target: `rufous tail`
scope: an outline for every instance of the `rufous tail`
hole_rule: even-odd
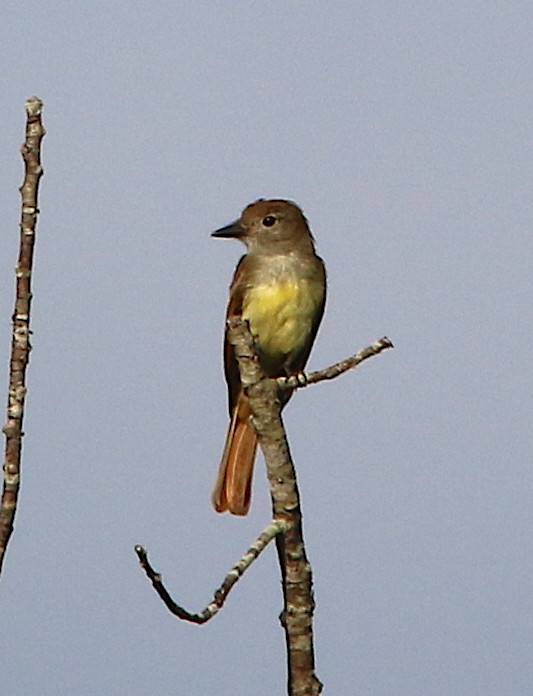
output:
[[[249,421],[250,410],[247,401],[244,397],[240,397],[234,408],[219,469],[217,478],[212,495],[212,502],[216,512],[223,512],[228,510],[231,514],[245,516],[248,512],[251,500],[252,478],[257,445],[257,436]]]

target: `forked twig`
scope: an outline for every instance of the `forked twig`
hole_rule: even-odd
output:
[[[392,346],[389,339],[383,338],[353,356],[326,369],[309,375],[300,374],[286,378],[270,379],[266,377],[256,356],[254,341],[246,321],[236,318],[227,323],[227,337],[233,346],[240,373],[240,380],[247,393],[252,414],[251,419],[265,457],[272,498],[274,520],[242,559],[230,572],[211,603],[201,612],[192,614],[175,603],[161,581],[161,577],[149,564],[146,552],[141,546],[134,547],[140,562],[162,600],[170,611],[181,619],[201,625],[212,618],[220,609],[233,585],[268,543],[275,537],[281,571],[284,603],[281,619],[287,647],[288,675],[287,683],[289,696],[319,696],[323,686],[315,673],[313,638],[313,615],[315,606],[312,588],[312,569],[307,557],[303,538],[302,519],[296,475],[280,413],[279,389],[299,387],[325,379],[331,379],[356,366],[368,358]]]

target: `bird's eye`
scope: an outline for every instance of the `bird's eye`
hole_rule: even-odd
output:
[[[272,227],[276,222],[277,221],[276,217],[272,215],[269,215],[264,218],[263,218],[262,222],[263,226],[268,227]]]

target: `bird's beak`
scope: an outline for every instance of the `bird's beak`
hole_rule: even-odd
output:
[[[244,228],[240,225],[240,221],[236,220],[228,225],[217,230],[210,235],[215,238],[241,238],[244,234]]]

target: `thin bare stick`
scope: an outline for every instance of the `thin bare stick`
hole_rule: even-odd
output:
[[[286,529],[286,523],[282,520],[274,520],[253,543],[247,551],[229,572],[221,585],[214,594],[214,599],[205,609],[197,613],[192,613],[175,603],[163,584],[161,574],[154,570],[148,560],[147,552],[141,545],[136,545],[134,549],[137,555],[141,566],[152,583],[154,588],[171,613],[183,620],[198,624],[203,624],[210,620],[222,607],[230,591],[240,578],[275,536]]]
[[[45,134],[41,118],[43,103],[36,97],[32,97],[26,103],[27,120],[25,141],[21,149],[25,167],[25,177],[20,190],[22,201],[19,256],[16,271],[16,296],[13,322],[7,410],[7,419],[3,429],[6,441],[5,447],[4,476],[3,492],[0,507],[0,574],[8,543],[13,531],[19,490],[22,442],[23,433],[22,429],[26,392],[26,372],[31,348],[30,341],[31,276],[32,272],[36,225],[38,216],[38,192],[40,179],[43,174],[41,163],[41,142]]]
[[[333,379],[347,371],[355,368],[364,361],[379,354],[384,350],[389,349],[394,347],[391,341],[387,337],[383,337],[347,359],[338,362],[324,369],[308,373],[300,373],[286,377],[280,377],[276,379],[277,383],[280,388],[302,388],[321,381]]]

